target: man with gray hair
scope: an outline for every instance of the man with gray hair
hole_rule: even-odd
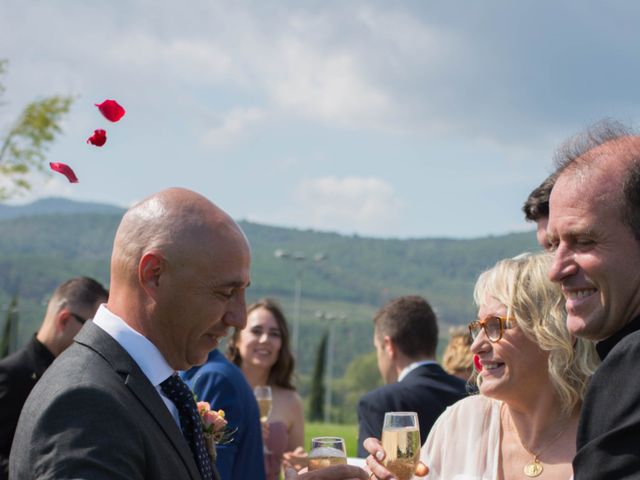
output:
[[[561,285],[566,302],[568,328],[574,335],[595,340],[602,363],[590,382],[583,405],[577,436],[577,452],[573,463],[575,480],[640,478],[640,384],[635,380],[640,362],[640,138],[619,124],[608,122],[598,125],[568,143],[561,152],[555,184],[551,193],[548,235],[555,257],[549,277]]]
[[[100,283],[90,277],[78,277],[66,281],[57,287],[48,303],[44,319],[38,331],[24,347],[0,361],[0,480],[4,480],[8,477],[9,457],[11,446],[19,416],[26,399],[36,383],[55,358],[71,345],[75,336],[86,321],[94,316],[99,306],[108,300],[108,292]]]

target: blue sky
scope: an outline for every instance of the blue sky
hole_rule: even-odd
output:
[[[50,195],[127,205],[165,187],[182,186],[202,192],[237,218],[276,225],[381,237],[473,237],[531,229],[519,210],[528,193],[551,172],[553,153],[564,139],[605,116],[633,124],[638,120],[640,38],[635,24],[640,15],[640,4],[632,1],[498,1],[476,2],[426,1],[290,1],[255,2],[196,0],[185,2],[140,0],[112,2],[5,0],[0,4],[0,57],[10,61],[0,125],[3,132],[27,101],[55,93],[77,96],[61,137],[49,152],[48,160],[69,163],[81,181],[74,186],[58,175],[34,178],[34,191],[19,202]],[[113,97],[127,109],[127,115],[116,125],[105,121],[92,104]],[[101,149],[84,144],[95,128],[106,128],[109,142]]]

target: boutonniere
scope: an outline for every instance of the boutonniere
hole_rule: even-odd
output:
[[[198,401],[197,408],[201,418],[203,432],[208,452],[212,461],[215,462],[216,458],[216,446],[228,444],[234,441],[233,436],[238,429],[229,429],[227,420],[225,418],[225,414],[223,410],[212,410],[208,402]]]

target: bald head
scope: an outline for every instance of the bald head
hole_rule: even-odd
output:
[[[619,122],[603,121],[567,141],[559,150],[556,156],[556,176],[562,188],[568,188],[568,184],[572,184],[573,188],[585,185],[603,201],[614,207],[621,216],[621,220],[631,229],[636,238],[640,243],[640,137]]]
[[[607,136],[587,132],[584,144],[589,148],[571,157],[560,168],[558,177],[550,197],[550,215],[548,227],[548,237],[554,248],[554,260],[549,272],[551,280],[560,283],[566,300],[567,326],[574,335],[598,341],[613,335],[640,314],[640,137],[625,132],[621,135]],[[601,142],[594,144],[595,138]]]
[[[183,188],[171,188],[150,196],[130,208],[123,217],[115,237],[112,258],[112,281],[136,282],[138,263],[146,251],[157,250],[177,259],[185,255],[194,255],[205,246],[210,247],[211,243],[223,237],[230,237],[239,242],[246,243],[244,235],[233,219],[210,201],[198,193]]]
[[[229,327],[242,328],[246,325],[245,290],[250,282],[250,249],[243,232],[230,216],[200,194],[185,189],[173,188],[157,193],[135,205],[124,216],[115,236],[111,266],[111,288],[108,309],[152,342],[175,370],[185,370],[206,361],[208,353],[216,347],[220,338],[227,335]]]

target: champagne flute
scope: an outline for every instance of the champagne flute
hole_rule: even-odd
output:
[[[382,445],[386,453],[385,459],[383,463],[386,469],[393,473],[398,480],[410,480],[414,474],[419,458],[421,444],[418,420],[416,412],[385,412],[382,434]]]
[[[339,437],[316,437],[311,440],[311,451],[309,452],[308,469],[310,471],[318,470],[324,468],[334,465],[347,464],[346,452],[344,439]]]
[[[262,423],[266,423],[271,412],[272,408],[272,392],[270,386],[256,386],[254,389],[254,394],[256,398],[259,408],[260,416],[260,420]],[[263,448],[263,453],[268,454],[272,453],[269,449],[265,444]]]

